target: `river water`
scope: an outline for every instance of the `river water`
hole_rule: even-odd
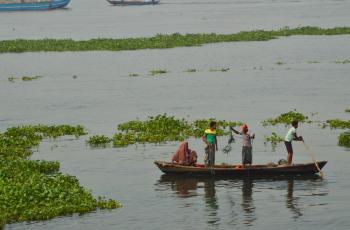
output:
[[[82,124],[88,129],[89,135],[100,134],[113,135],[118,124],[133,119],[166,113],[191,120],[212,117],[221,119],[246,121],[257,137],[254,143],[253,163],[276,162],[286,156],[282,143],[274,149],[268,144],[264,145],[264,136],[275,132],[283,137],[287,130],[285,126],[262,127],[260,121],[294,109],[306,114],[318,113],[310,118],[319,121],[335,118],[350,119],[343,109],[350,107],[350,64],[334,63],[350,58],[350,35],[338,36],[296,36],[263,42],[240,42],[161,50],[148,50],[117,52],[85,52],[0,54],[0,129],[21,124]],[[316,124],[301,124],[298,130],[315,153],[318,160],[329,160],[324,169],[325,180],[316,177],[228,179],[170,177],[162,174],[152,162],[156,160],[169,160],[179,143],[137,145],[124,148],[92,149],[84,144],[88,136],[79,139],[65,138],[55,141],[44,141],[32,159],[59,160],[62,172],[76,176],[84,187],[91,189],[94,195],[117,199],[123,203],[123,208],[110,211],[98,211],[87,214],[61,217],[49,221],[9,224],[7,229],[166,229],[350,229],[349,179],[350,149],[337,146],[338,130],[322,129]],[[219,1],[217,5],[207,1],[167,2],[158,6],[140,7],[111,7],[103,1],[75,1],[71,3],[68,10],[37,13],[1,13],[0,38],[71,37],[75,38],[135,36],[169,32],[228,32],[258,28],[278,28],[282,26],[308,25],[341,26],[349,22],[349,14],[344,13],[349,7],[349,1]],[[240,163],[240,140],[238,136],[230,154],[217,153],[217,163]],[[302,145],[295,142],[295,163],[311,162]],[[25,82],[18,79],[10,83],[8,76],[41,75],[41,79]],[[200,140],[190,139],[190,147],[199,152],[199,160],[203,161],[203,145]],[[149,70],[158,68],[167,69],[169,73],[158,76],[149,76]],[[219,141],[219,149],[224,148],[228,138],[223,136]],[[226,72],[211,72],[215,68],[231,68]],[[151,14],[154,23],[141,20]],[[199,71],[192,74],[184,71],[193,67]],[[203,23],[199,20],[205,14],[209,23]],[[55,18],[63,20],[53,23],[50,29],[50,22]],[[128,77],[132,73],[138,73],[139,77]],[[17,28],[13,31],[8,29],[11,25]],[[124,23],[117,21],[120,14]]]
[[[43,12],[13,12],[0,14],[0,39],[29,38],[35,39],[42,38],[64,38],[85,39],[101,37],[120,37],[151,36],[158,33],[205,33],[209,32],[224,33],[238,32],[243,30],[264,29],[276,29],[286,26],[293,27],[310,25],[326,27],[347,26],[350,19],[349,9],[350,5],[350,0],[217,0],[213,1],[207,0],[162,0],[161,4],[153,6],[133,6],[125,7],[111,6],[106,0],[72,0],[67,9]]]

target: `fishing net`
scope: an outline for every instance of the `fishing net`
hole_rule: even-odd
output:
[[[236,142],[235,141],[234,137],[233,136],[232,132],[230,132],[230,134],[227,145],[222,149],[222,152],[225,154],[229,154],[232,150],[232,143]]]

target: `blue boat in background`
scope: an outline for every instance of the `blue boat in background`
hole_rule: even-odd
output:
[[[69,4],[70,0],[0,0],[0,11],[20,11],[41,10],[49,10],[53,9],[62,8]]]

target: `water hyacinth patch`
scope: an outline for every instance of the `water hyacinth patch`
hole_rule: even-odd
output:
[[[345,109],[345,112],[350,113],[350,108],[346,108],[348,109]]]
[[[339,146],[343,146],[350,147],[350,131],[346,131],[348,132],[345,132],[339,135],[338,138],[338,144]]]
[[[20,79],[22,79],[22,81],[29,81],[36,80],[40,78],[42,78],[42,76],[31,76],[33,77],[28,76],[24,76]]]
[[[296,120],[300,122],[306,122],[310,123],[311,122],[308,118],[308,117],[296,111],[290,111],[286,113],[284,113],[275,118],[270,118],[265,120],[261,122],[263,126],[273,125],[282,124],[289,125],[294,120]]]
[[[334,119],[330,120],[327,120],[326,123],[331,127],[329,128],[338,129],[350,129],[350,120],[346,121],[338,119]]]
[[[177,118],[173,116],[169,116],[166,114],[151,117],[148,117],[148,119],[144,121],[138,120],[134,120],[118,125],[117,131],[112,138],[113,140],[113,146],[118,147],[122,147],[138,143],[163,143],[169,141],[183,141],[191,137],[199,138],[204,134],[204,130],[208,128],[210,122],[215,119],[200,119],[193,122],[190,122],[182,118]],[[230,126],[236,126],[242,124],[242,122],[231,122],[222,120],[218,120],[217,135],[220,136],[229,134],[230,132],[224,130]]]
[[[99,51],[103,50],[114,51],[130,50],[149,49],[159,49],[179,47],[199,46],[204,44],[224,42],[255,41],[266,41],[279,38],[280,37],[296,35],[335,35],[350,34],[350,27],[344,27],[324,28],[307,26],[305,27],[291,28],[285,27],[278,30],[264,30],[244,31],[232,34],[217,34],[213,33],[207,34],[200,33],[196,34],[181,34],[177,33],[168,35],[159,34],[152,37],[129,38],[119,39],[110,39],[104,38],[76,41],[69,39],[52,39],[30,40],[21,39],[0,41],[0,53],[13,52],[20,52],[63,51]]]
[[[208,71],[213,72],[226,72],[230,70],[230,68],[212,68]]]
[[[269,136],[265,136],[265,143],[269,142],[274,145],[279,144],[277,143],[281,142],[285,140],[274,132],[271,132],[273,133]]]
[[[168,73],[169,71],[165,69],[153,69],[149,71],[150,75],[152,76],[164,74]]]
[[[95,136],[91,136],[87,141],[88,144],[93,147],[104,146],[105,146],[112,142],[113,140],[113,139],[103,135],[93,135]]]
[[[282,61],[278,61],[274,64],[278,65],[282,65],[286,64],[286,63]]]
[[[343,60],[339,60],[334,62],[334,63],[341,64],[349,64],[350,63],[350,59],[347,59]]]
[[[183,72],[191,73],[198,72],[198,70],[196,69],[190,69],[192,68],[186,70]]]
[[[61,174],[59,171],[59,163],[55,162],[35,160],[27,160],[32,153],[32,148],[39,145],[43,138],[55,138],[66,135],[73,135],[77,137],[87,134],[82,126],[78,126],[60,125],[56,126],[34,125],[32,126],[20,126],[7,129],[4,133],[0,133],[0,226],[10,222],[40,220],[46,220],[57,216],[78,213],[84,213],[93,211],[97,209],[110,209],[122,206],[117,201],[101,198],[95,199],[92,194],[80,185],[77,179],[73,176]]]

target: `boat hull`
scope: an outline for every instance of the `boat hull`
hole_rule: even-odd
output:
[[[289,166],[278,166],[272,167],[265,165],[254,165],[248,168],[241,168],[235,165],[216,165],[213,167],[204,167],[184,166],[173,164],[168,162],[156,161],[154,162],[160,170],[164,173],[169,174],[178,174],[184,175],[184,174],[196,176],[197,175],[203,175],[226,176],[232,177],[249,176],[255,176],[272,175],[276,176],[291,175],[311,175],[319,172],[318,171],[314,163],[301,164],[297,164]],[[328,161],[321,161],[317,163],[321,169],[322,169]]]
[[[107,0],[110,4],[115,5],[125,6],[128,5],[154,5],[159,3],[160,2],[159,0],[147,1],[129,1],[113,0]]]
[[[22,3],[8,4],[0,4],[0,11],[32,11],[49,10],[53,9],[62,8],[68,5],[70,1],[71,0],[54,0],[50,2],[26,3]]]

